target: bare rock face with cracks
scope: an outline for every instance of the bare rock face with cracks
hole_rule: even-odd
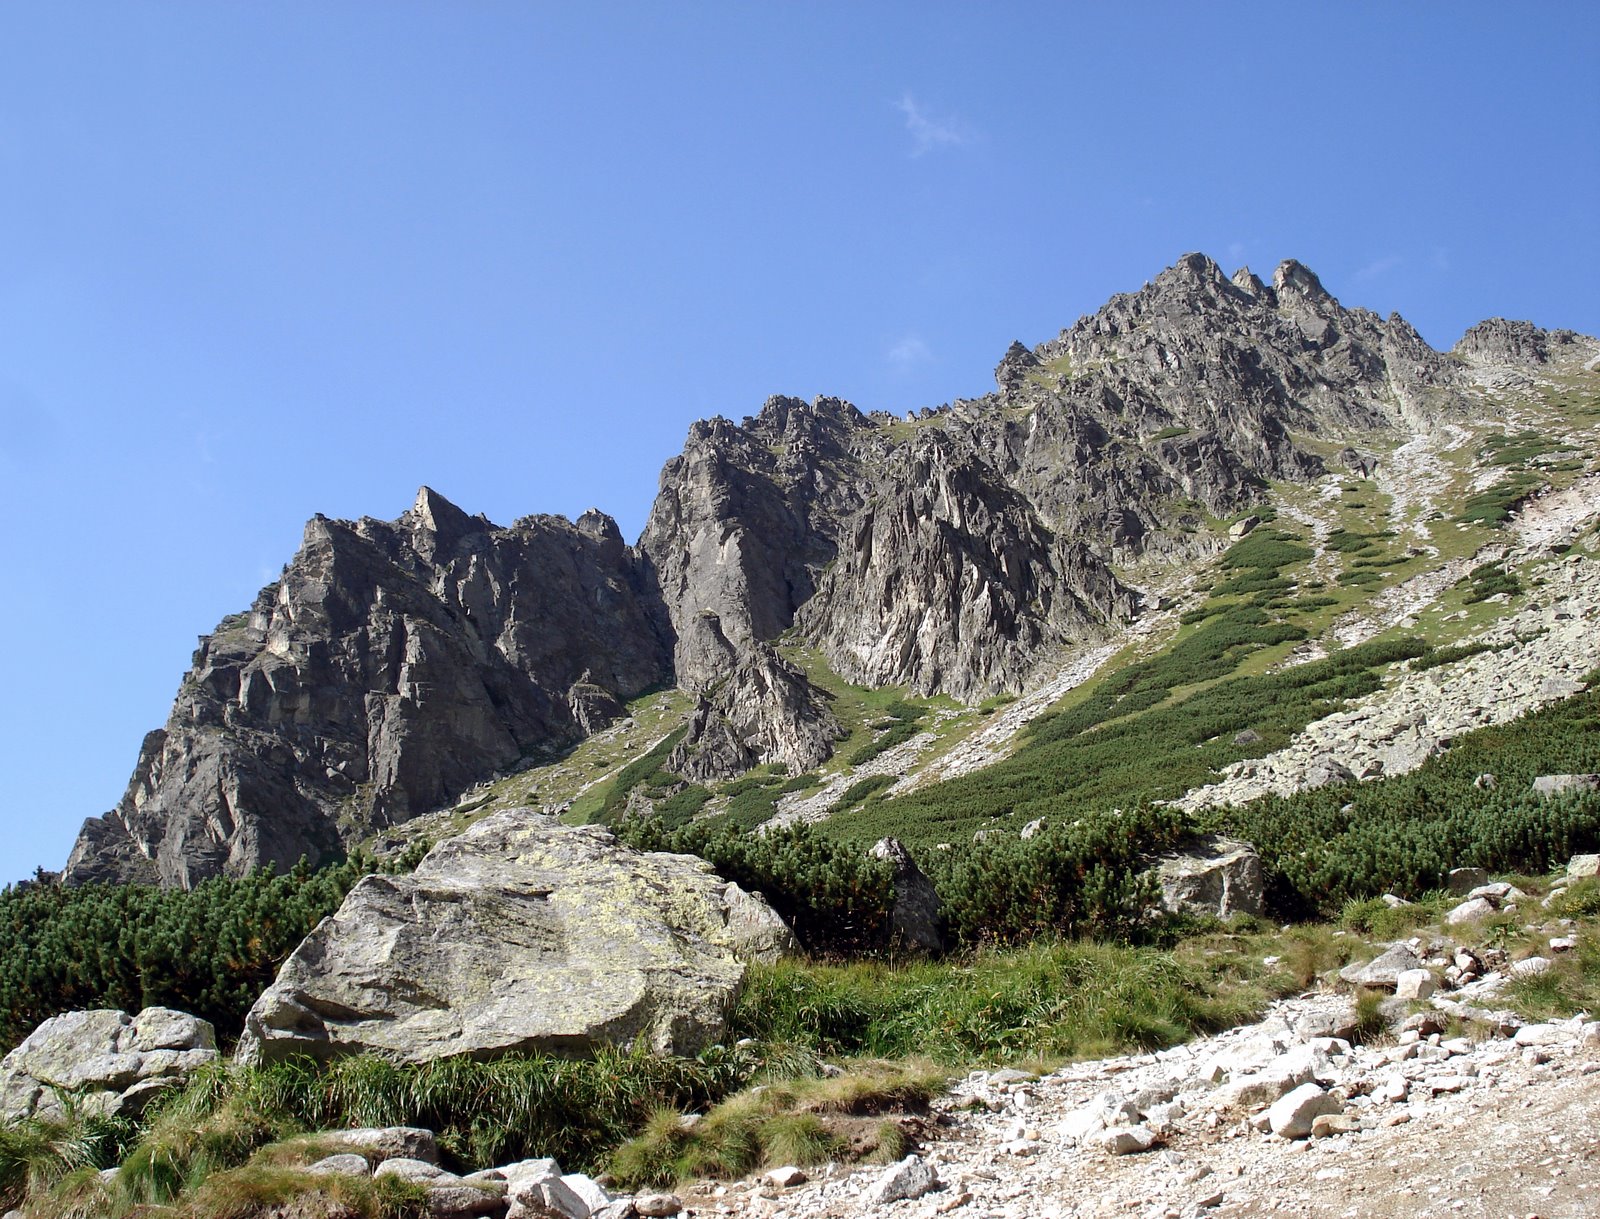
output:
[[[504,528],[468,514],[427,488],[396,522],[313,520],[281,579],[202,639],[165,727],[146,737],[126,793],[114,810],[85,824],[65,872],[66,881],[134,880],[181,886],[267,864],[331,858],[375,832],[445,806],[477,782],[546,761],[624,716],[628,699],[673,684],[696,699],[673,768],[695,782],[725,779],[764,762],[813,769],[843,735],[827,693],[773,645],[809,648],[843,680],[971,701],[1026,692],[1066,648],[1112,644],[1150,604],[1116,572],[1144,559],[1203,560],[1218,544],[1202,525],[1264,503],[1269,481],[1308,483],[1328,472],[1329,454],[1383,441],[1393,444],[1467,416],[1474,386],[1589,353],[1593,340],[1496,318],[1471,329],[1451,354],[1433,350],[1402,317],[1342,306],[1302,264],[1284,262],[1268,284],[1244,268],[1229,276],[1196,253],[1032,349],[1015,342],[999,362],[995,393],[893,418],[834,399],[770,398],[754,417],[700,421],[662,472],[656,503],[637,545],[627,545],[608,516],[530,516]]]

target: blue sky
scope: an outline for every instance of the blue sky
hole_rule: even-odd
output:
[[[981,4],[94,3],[11,1],[0,10],[0,505],[10,526],[0,621],[7,645],[0,882],[63,863],[78,825],[119,798],[144,732],[162,723],[197,636],[248,602],[292,554],[309,515],[395,517],[424,482],[492,520],[601,506],[637,536],[665,461],[695,417],[754,413],[769,393],[841,394],[866,409],[903,410],[984,392],[1009,341],[1038,342],[1194,249],[1268,273],[1285,256],[1307,262],[1345,303],[1402,312],[1438,347],[1496,313],[1600,333],[1600,16],[1593,4]]]

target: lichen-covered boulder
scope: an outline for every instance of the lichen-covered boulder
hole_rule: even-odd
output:
[[[104,1009],[69,1012],[47,1019],[0,1062],[0,1119],[59,1115],[62,1110],[58,1095],[73,1095],[84,1112],[135,1115],[154,1094],[185,1081],[191,1074],[218,1059],[213,1027],[208,1022],[171,1008],[151,1007],[134,1016],[120,1010]]]
[[[487,1059],[516,1050],[584,1054],[603,1044],[689,1054],[717,1040],[747,959],[769,956],[793,939],[766,903],[717,877],[707,863],[692,856],[632,851],[601,826],[569,827],[529,808],[496,813],[432,850],[412,875],[366,877],[299,947],[249,1013],[238,1053],[242,1062],[261,1063],[301,1054],[323,1059],[371,1050],[416,1063],[461,1053]]]

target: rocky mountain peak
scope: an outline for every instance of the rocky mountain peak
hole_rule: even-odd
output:
[[[1274,273],[1274,289],[1280,298],[1300,299],[1317,303],[1328,302],[1337,304],[1323,286],[1318,276],[1307,267],[1295,260],[1288,259],[1279,264]]]
[[[489,527],[485,518],[473,518],[431,487],[424,486],[419,489],[412,507],[396,523],[410,531],[414,548],[423,559],[431,561],[436,553],[448,552],[469,535]]]

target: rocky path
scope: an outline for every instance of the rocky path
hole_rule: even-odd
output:
[[[1169,1051],[1079,1063],[1038,1079],[1013,1070],[973,1074],[942,1105],[920,1155],[888,1169],[820,1170],[814,1180],[786,1190],[768,1181],[704,1187],[684,1199],[692,1212],[783,1219],[850,1219],[867,1215],[927,1219],[946,1214],[975,1219],[1060,1219],[1132,1215],[1152,1219],[1281,1215],[1334,1219],[1373,1216],[1539,1216],[1544,1219],[1600,1215],[1600,1026],[1582,1019],[1502,1030],[1480,1041],[1415,1028],[1389,1044],[1353,1047],[1337,1036],[1351,1022],[1348,998],[1308,995],[1277,1004],[1262,1022]],[[1322,1113],[1316,1137],[1306,1137],[1313,1111]]]

